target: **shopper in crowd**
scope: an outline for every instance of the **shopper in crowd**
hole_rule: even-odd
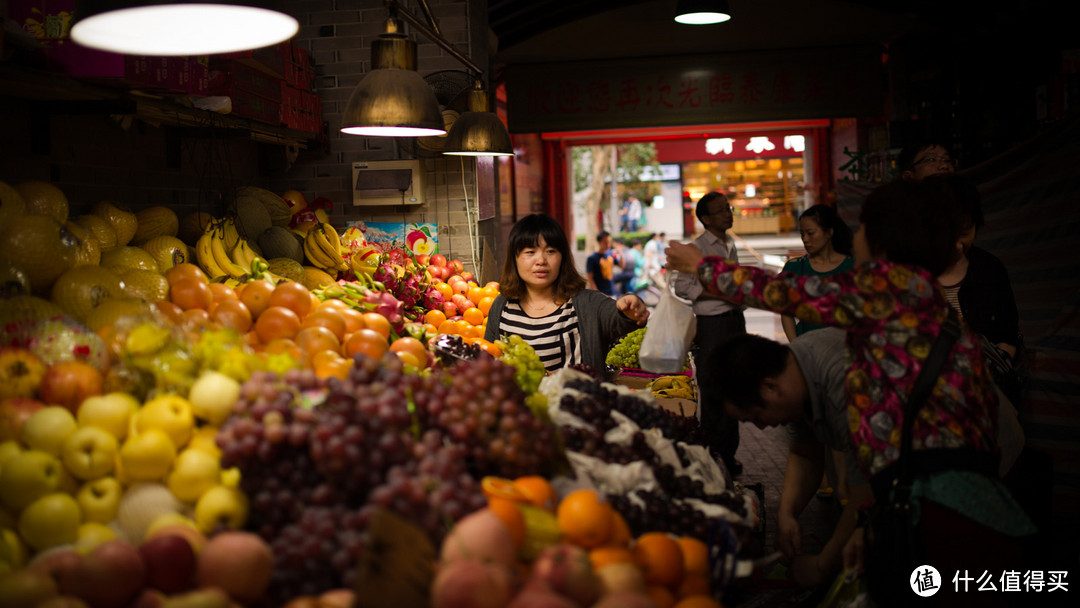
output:
[[[638,280],[642,276],[644,268],[644,261],[641,242],[637,240],[630,240],[630,246],[624,246],[621,251],[623,262],[622,270],[614,276],[614,280],[616,287],[616,291],[619,295],[623,295],[636,292],[634,287]]]
[[[852,256],[852,243],[853,237],[850,229],[840,218],[833,207],[819,203],[809,208],[800,215],[799,222],[800,236],[807,253],[784,264],[783,271],[803,276],[826,276],[851,270],[854,266],[854,260]],[[785,334],[789,341],[800,335],[823,326],[798,320],[789,315],[782,315],[782,324]]]
[[[831,206],[820,204],[811,207],[802,213],[799,219],[800,235],[807,254],[788,261],[782,271],[804,276],[826,276],[851,270],[854,265],[851,231]],[[842,505],[847,502],[845,469],[839,455],[826,446],[825,460],[835,463],[827,475],[823,475],[817,495],[822,498],[831,498],[835,491]],[[781,320],[784,332],[789,341],[807,332],[825,327],[798,320],[789,315],[782,315]]]
[[[702,383],[716,384],[735,418],[753,423],[760,427],[785,424],[790,440],[778,513],[777,547],[789,562],[794,581],[802,585],[815,585],[826,575],[840,569],[843,548],[856,527],[856,507],[872,497],[872,492],[857,464],[849,432],[849,417],[844,388],[847,365],[843,330],[826,328],[797,338],[786,346],[753,334],[741,334],[724,341],[716,350],[707,373],[700,376]],[[818,555],[803,555],[802,534],[798,519],[817,489],[825,468],[827,447],[834,450],[846,471],[851,500],[847,503],[831,536]]]
[[[853,240],[857,269],[827,277],[805,277],[784,273],[773,277],[754,267],[740,266],[719,256],[704,257],[695,246],[672,243],[667,250],[670,269],[696,274],[703,287],[713,295],[845,330],[849,366],[844,377],[851,437],[859,466],[871,483],[879,500],[889,492],[874,481],[892,479],[890,465],[896,462],[905,400],[948,316],[949,307],[936,279],[950,264],[959,234],[959,215],[950,200],[924,184],[896,181],[873,190],[862,208],[860,229]],[[913,513],[927,562],[946,574],[964,570],[1000,572],[1017,566],[1021,537],[1034,533],[1033,525],[997,477],[997,402],[976,336],[965,328],[946,359],[936,385],[914,424],[909,466],[916,472],[912,495],[918,506]],[[864,534],[861,528],[854,532],[844,551],[845,564],[861,566]],[[739,414],[735,405],[728,405],[729,414]],[[823,580],[827,572],[804,580]]]
[[[584,363],[599,371],[603,370],[608,347],[623,336],[646,323],[649,313],[641,299],[634,295],[624,295],[616,301],[597,291],[585,288],[585,279],[577,272],[565,232],[556,220],[544,214],[532,214],[520,219],[510,231],[506,258],[500,283],[501,292],[490,308],[485,338],[492,341],[508,335],[519,335],[536,350],[537,355],[550,372],[568,365]]]
[[[705,289],[691,268],[675,277],[673,286],[675,294],[692,302],[697,321],[697,330],[692,350],[698,365],[707,365],[708,354],[720,341],[729,336],[747,332],[742,307],[720,297],[711,291]],[[694,241],[695,250],[704,254],[738,262],[737,247],[727,231],[733,224],[732,210],[726,196],[719,192],[710,192],[703,196],[696,205],[695,214],[705,228],[704,233]],[[742,466],[735,457],[739,442],[738,421],[726,416],[722,407],[702,407],[701,423],[710,438],[710,448],[714,455],[722,460],[733,475],[741,474]],[[713,398],[707,389],[700,394],[704,403]]]
[[[643,273],[645,277],[656,283],[666,261],[663,256],[663,250],[665,246],[665,241],[666,233],[651,233],[643,246],[643,256],[644,262]]]
[[[628,200],[627,216],[627,232],[636,232],[642,223],[644,217],[642,203],[635,195],[631,194]]]
[[[900,175],[901,179],[909,181],[921,181],[931,175],[955,173],[957,164],[946,145],[933,141],[925,141],[912,144],[902,149],[897,161],[899,167],[901,171]]]
[[[586,259],[586,275],[588,288],[599,291],[610,296],[614,296],[615,292],[613,279],[616,262],[616,257],[612,250],[612,236],[606,231],[600,231],[596,237],[596,250]]]

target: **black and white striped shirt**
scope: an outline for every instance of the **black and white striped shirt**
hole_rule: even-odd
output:
[[[581,344],[581,336],[578,326],[578,318],[572,302],[568,301],[550,314],[535,318],[531,317],[524,312],[518,300],[508,300],[502,313],[499,329],[500,334],[521,336],[534,350],[546,369],[552,372],[569,365],[582,363]]]

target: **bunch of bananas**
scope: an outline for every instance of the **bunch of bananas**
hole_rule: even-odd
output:
[[[694,400],[696,399],[696,391],[693,383],[689,377],[685,375],[670,375],[655,378],[650,385],[650,390],[655,398],[680,398]]]
[[[323,222],[311,227],[304,240],[303,249],[307,260],[314,266],[327,271],[334,277],[338,271],[347,271],[349,267],[343,256],[343,251],[339,235],[334,227],[327,223]]]
[[[212,280],[224,277],[241,281],[251,275],[253,262],[261,259],[251,247],[247,240],[238,234],[233,217],[214,220],[208,223],[204,232],[197,242],[195,247],[197,264],[203,269]]]

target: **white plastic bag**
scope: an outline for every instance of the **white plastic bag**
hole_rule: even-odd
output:
[[[696,318],[690,305],[676,298],[669,289],[665,291],[655,310],[650,316],[639,353],[640,364],[644,370],[654,373],[677,373],[683,370],[691,343],[696,333]]]

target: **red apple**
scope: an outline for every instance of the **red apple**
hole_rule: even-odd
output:
[[[419,254],[415,256],[415,262],[421,266],[425,266],[429,265],[430,261],[430,257],[426,254]]]
[[[475,277],[473,273],[468,271],[462,271],[460,274],[463,280],[467,282],[475,283]]]
[[[45,573],[52,577],[55,581],[59,581],[63,574],[83,561],[83,555],[70,548],[57,548],[39,553],[28,565],[29,569]]]
[[[146,572],[146,567],[136,548],[122,541],[115,540],[103,543],[95,548],[76,566],[62,573],[60,579],[60,589],[63,594],[76,596],[84,600],[94,608],[123,608],[133,601],[143,588]]]
[[[192,587],[196,568],[196,557],[192,546],[187,539],[177,535],[163,535],[148,540],[139,547],[139,553],[145,563],[147,571],[146,585],[168,594],[174,594]]]
[[[0,401],[0,442],[11,440],[18,440],[24,422],[35,412],[44,407],[42,402],[34,399],[22,397],[12,397]]]
[[[455,259],[449,261],[448,265],[452,272],[456,274],[461,274],[464,270],[464,263],[460,260]]]
[[[458,315],[458,311],[456,305],[452,302],[448,301],[444,301],[442,305],[442,310],[444,314],[448,319]]]
[[[49,366],[42,380],[39,390],[40,399],[46,404],[63,406],[75,414],[83,400],[90,396],[102,395],[104,380],[103,375],[94,366],[78,361],[62,361]]]
[[[463,312],[468,309],[474,306],[474,305],[468,298],[463,295],[459,294],[454,294],[451,299],[451,302],[456,306],[459,311]]]
[[[21,608],[33,608],[49,598],[56,596],[58,592],[56,584],[51,577],[44,573],[28,569],[22,569],[0,575],[0,598],[4,607]]]
[[[592,605],[602,594],[602,582],[594,573],[587,553],[584,549],[570,544],[561,543],[545,547],[532,566],[532,577],[540,580],[561,595],[572,599],[580,605],[585,606]]]
[[[200,587],[216,586],[224,590],[235,600],[246,605],[254,604],[265,592],[270,582],[273,570],[273,555],[268,544],[258,536],[251,533],[230,531],[217,534],[208,540],[199,556],[197,568],[197,582]]]
[[[447,264],[447,260],[445,256],[441,254],[436,254],[430,257],[430,264],[437,267],[445,267]]]

